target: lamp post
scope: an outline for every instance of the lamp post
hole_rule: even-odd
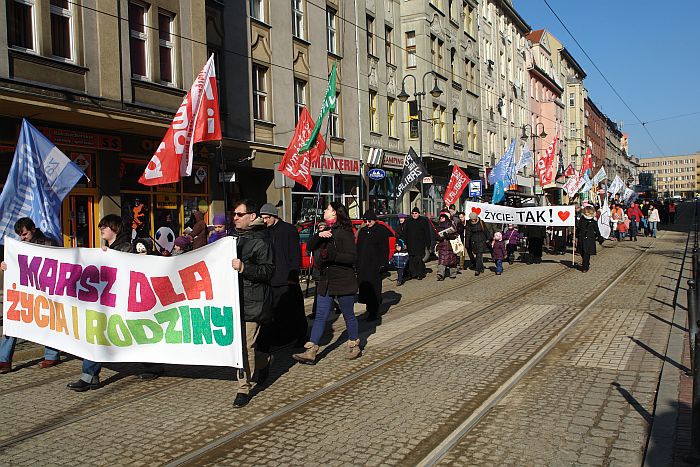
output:
[[[400,93],[397,97],[402,102],[406,102],[410,96],[406,91],[405,84],[407,78],[412,78],[414,83],[414,91],[413,95],[417,102],[418,122],[419,148],[419,160],[422,165],[422,124],[423,120],[422,111],[422,100],[426,95],[425,78],[430,75],[433,75],[434,79],[434,85],[430,93],[432,97],[437,98],[444,92],[438,87],[437,78],[434,71],[429,71],[424,74],[421,81],[422,83],[422,92],[418,92],[417,81],[415,76],[411,74],[406,74],[402,81],[402,88]],[[421,209],[423,209],[423,184],[421,179],[420,186],[420,201]],[[410,111],[409,113],[409,125],[410,123]]]
[[[547,135],[544,128],[544,124],[540,122],[535,125],[534,133],[531,124],[524,124],[522,127],[522,133],[521,140],[527,141],[531,137],[533,140],[533,200],[535,200],[536,174],[537,155],[536,150],[536,141],[538,137],[545,138]],[[538,134],[537,130],[538,130],[541,124],[542,128],[541,132]],[[531,133],[529,135],[526,129],[529,128]]]

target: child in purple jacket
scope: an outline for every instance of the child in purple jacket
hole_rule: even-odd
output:
[[[505,242],[503,241],[503,237],[501,232],[495,232],[492,244],[492,256],[494,261],[496,265],[496,275],[501,275],[503,268],[503,261],[507,255]]]
[[[514,260],[514,255],[517,249],[519,239],[523,236],[517,229],[517,227],[513,224],[508,224],[508,228],[503,232],[502,236],[505,243],[506,243],[507,257],[509,264],[513,264]]]

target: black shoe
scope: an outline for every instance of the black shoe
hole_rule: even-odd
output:
[[[438,275],[437,277],[437,281],[443,281],[444,279],[442,276]]]
[[[481,275],[480,274],[480,271],[476,271],[474,275],[477,276]]]
[[[163,372],[143,372],[139,374],[138,373],[137,378],[146,381],[154,380],[158,378],[163,375]]]
[[[81,379],[73,383],[67,384],[67,388],[77,392],[85,392],[85,391],[98,389],[100,386],[99,382],[95,383],[88,383]]]
[[[403,281],[397,281],[397,287],[403,285]]]
[[[233,402],[233,407],[235,408],[239,408],[243,407],[249,403],[250,399],[250,395],[248,394],[238,393],[235,398]]]

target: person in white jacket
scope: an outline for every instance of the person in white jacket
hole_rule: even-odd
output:
[[[648,216],[649,228],[652,234],[652,238],[656,238],[657,230],[657,226],[660,220],[658,209],[652,204],[651,204],[648,212]]]

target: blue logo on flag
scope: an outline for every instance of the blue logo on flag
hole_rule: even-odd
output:
[[[33,220],[38,229],[42,230],[46,236],[61,242],[60,214],[62,201],[68,193],[83,176],[83,172],[45,136],[25,120],[23,119],[21,131],[8,177],[0,196],[0,210],[3,214],[0,224],[0,244],[4,244],[5,235],[15,238],[14,225],[19,218],[28,217]]]

